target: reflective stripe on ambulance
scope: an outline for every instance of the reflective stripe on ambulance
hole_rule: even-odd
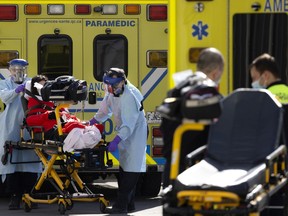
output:
[[[157,86],[163,79],[167,74],[167,68],[153,68],[144,78],[141,82],[142,96],[143,94],[144,100],[148,97],[148,96]]]

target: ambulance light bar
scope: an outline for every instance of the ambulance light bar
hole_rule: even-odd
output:
[[[80,15],[91,14],[91,5],[76,4],[74,10],[75,14]]]
[[[147,20],[152,21],[166,21],[167,19],[167,5],[148,5],[148,9]]]
[[[16,21],[18,17],[17,18],[18,9],[16,5],[0,5],[0,21]]]
[[[200,52],[204,49],[208,47],[199,47],[201,48],[197,47],[199,48],[190,48],[189,51],[189,62],[192,63],[197,63],[198,61]]]
[[[126,4],[128,5],[124,5],[124,13],[127,15],[137,15],[141,13],[141,9],[140,5],[134,4]]]
[[[64,7],[64,5],[62,4],[49,4],[47,9],[47,13],[50,15],[63,15],[65,10]]]
[[[152,127],[152,138],[153,146],[163,146],[163,139],[161,131],[159,127]]]
[[[162,147],[153,147],[153,155],[156,156],[163,156],[163,155],[162,151],[164,151],[162,149],[164,148]]]
[[[102,5],[102,14],[104,15],[108,15],[117,14],[118,10],[117,9],[117,5],[113,5],[112,4],[108,5]]]
[[[152,130],[152,136],[155,137],[162,137],[162,133],[159,127],[153,127]]]
[[[168,55],[166,50],[161,51],[157,50],[150,50],[148,51],[147,52],[147,65],[149,68],[160,67],[164,68],[167,67],[168,57],[167,57]]]
[[[26,5],[25,5],[24,9],[24,13],[27,15],[37,15],[41,14],[41,5],[39,4],[28,4]]]

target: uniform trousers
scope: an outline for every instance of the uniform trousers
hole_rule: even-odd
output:
[[[135,208],[134,204],[135,198],[136,187],[139,177],[141,173],[139,172],[125,172],[121,166],[119,170],[118,187],[118,195],[117,200],[113,207],[118,208],[123,210]]]

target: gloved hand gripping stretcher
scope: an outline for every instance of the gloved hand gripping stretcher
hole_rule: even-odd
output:
[[[53,81],[47,81],[41,90],[41,94],[43,101],[55,101],[56,107],[54,111],[57,124],[58,140],[48,140],[44,138],[45,134],[42,127],[30,127],[24,124],[23,128],[21,132],[22,141],[18,142],[6,141],[7,152],[11,154],[10,159],[10,163],[19,163],[13,161],[13,148],[24,149],[34,149],[36,153],[39,157],[44,167],[43,171],[34,188],[30,193],[23,196],[25,211],[31,211],[31,202],[38,203],[45,203],[49,204],[57,202],[59,207],[60,214],[65,214],[65,210],[70,210],[73,206],[73,201],[82,201],[91,202],[96,201],[100,203],[100,209],[103,213],[110,202],[105,199],[103,194],[94,194],[82,181],[78,174],[78,169],[86,165],[91,166],[91,162],[95,165],[92,169],[105,169],[113,165],[108,156],[107,146],[104,139],[101,139],[93,149],[74,149],[74,152],[70,152],[64,151],[64,145],[65,135],[63,131],[60,113],[62,109],[67,109],[70,105],[86,99],[87,95],[87,86],[86,81],[81,80],[77,80],[70,76],[58,77]],[[39,192],[42,186],[45,181],[50,182],[57,191],[55,194],[45,194],[49,199],[36,199],[34,195],[44,195]],[[25,141],[22,134],[28,129],[31,139]],[[57,164],[61,172],[56,170]],[[23,106],[25,110],[25,102]]]

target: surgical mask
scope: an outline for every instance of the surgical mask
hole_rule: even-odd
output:
[[[259,79],[251,83],[252,88],[255,89],[264,89],[267,87],[260,85],[260,84],[259,80],[261,79]]]
[[[41,95],[41,90],[43,87],[44,86],[40,83],[36,82],[35,81],[34,86],[37,90],[38,94]]]

